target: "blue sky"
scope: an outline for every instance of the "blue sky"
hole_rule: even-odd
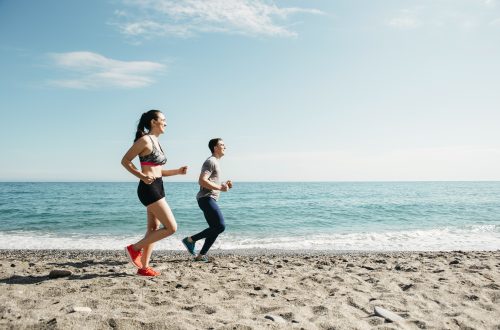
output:
[[[222,165],[226,177],[238,181],[477,180],[500,180],[500,0],[366,1],[246,1],[182,0],[0,1],[0,115],[1,181],[134,181],[133,177],[120,166],[121,157],[131,144],[138,118],[142,112],[154,108],[163,110],[168,120],[167,133],[160,138],[169,159],[167,168],[189,165],[189,175],[171,179],[195,181],[202,163],[209,153],[206,142],[213,137],[223,137],[229,149]]]

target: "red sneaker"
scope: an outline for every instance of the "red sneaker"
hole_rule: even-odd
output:
[[[130,245],[124,248],[128,257],[131,262],[135,267],[140,269],[143,266],[141,260],[142,252],[140,251],[136,251],[133,249],[133,245]]]
[[[137,274],[141,276],[157,276],[161,274],[153,269],[154,268],[149,267],[145,267],[147,268],[142,268],[138,269],[138,270]]]

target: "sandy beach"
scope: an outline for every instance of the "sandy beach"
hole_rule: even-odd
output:
[[[324,253],[261,251],[236,251],[214,252],[210,263],[194,263],[185,253],[160,251],[154,253],[152,266],[163,273],[159,277],[149,278],[136,276],[135,271],[121,251],[56,251],[3,250],[0,259],[0,328],[5,329],[218,329],[500,329],[500,251],[484,252],[342,253]],[[391,322],[375,313],[375,307],[394,313],[403,320]],[[66,270],[72,273],[58,278],[48,275],[55,270]]]

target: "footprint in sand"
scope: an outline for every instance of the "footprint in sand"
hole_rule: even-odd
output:
[[[317,316],[324,315],[326,315],[328,312],[328,308],[322,305],[318,305],[320,306],[313,306],[312,309],[313,314]]]

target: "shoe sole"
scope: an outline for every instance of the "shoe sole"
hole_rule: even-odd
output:
[[[124,249],[129,260],[134,266],[135,267],[138,269],[142,268],[138,266],[134,263],[134,262],[129,252],[127,247],[124,248]]]
[[[153,270],[153,274],[148,275],[144,274],[140,274],[139,271],[138,271],[136,275],[138,276],[151,277],[155,277],[161,275],[161,273]]]
[[[195,250],[193,253],[190,252],[188,247],[186,243],[185,244],[184,240],[181,241],[182,243],[185,247],[187,251],[190,255],[195,256],[196,254]]]
[[[159,272],[158,274],[150,275],[135,274],[138,276],[147,277],[155,277],[161,275]]]

